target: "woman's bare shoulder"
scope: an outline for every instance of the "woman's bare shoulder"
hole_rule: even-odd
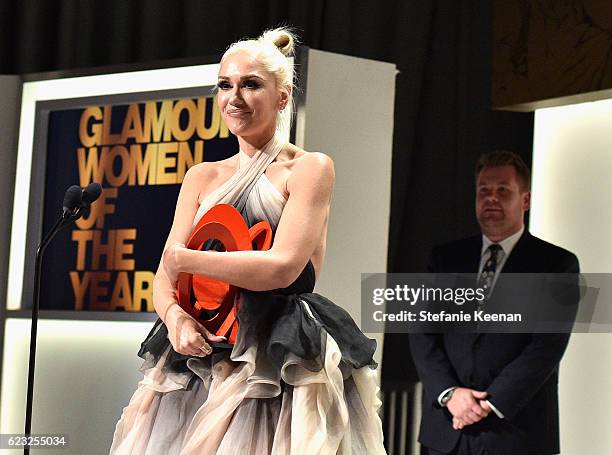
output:
[[[283,151],[284,158],[292,168],[298,165],[301,167],[320,167],[333,169],[333,161],[327,154],[318,151],[314,152],[307,151],[293,144],[288,144]]]
[[[294,171],[313,173],[331,176],[333,179],[334,173],[334,167],[333,160],[327,154],[318,151],[314,152],[302,151],[304,152],[296,157],[296,164],[294,167]]]
[[[212,162],[202,162],[194,165],[186,172],[192,177],[202,177],[213,178],[226,172],[231,172],[235,170],[236,162],[235,156],[232,156],[223,160]]]
[[[183,181],[183,185],[186,191],[192,192],[199,202],[224,181],[234,172],[236,167],[235,156],[215,162],[201,162],[191,167],[187,172]]]
[[[330,192],[333,187],[335,178],[334,164],[331,158],[323,152],[312,152],[306,151],[292,144],[289,149],[292,154],[292,158],[289,162],[290,173],[287,182],[287,189],[290,195],[292,189],[312,187],[323,193]]]

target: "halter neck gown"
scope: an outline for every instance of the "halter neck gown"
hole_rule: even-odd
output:
[[[175,455],[208,454],[247,455],[384,454],[382,427],[377,412],[381,403],[377,396],[376,365],[372,357],[377,344],[363,335],[347,312],[321,295],[312,293],[315,282],[314,269],[310,261],[297,280],[288,288],[263,292],[241,291],[241,306],[238,314],[239,332],[233,349],[217,349],[206,358],[187,356],[174,352],[167,337],[167,329],[159,318],[138,352],[144,360],[141,370],[145,375],[117,423],[110,454]],[[268,220],[275,231],[286,200],[265,176],[265,170],[284,146],[275,138],[251,158],[241,152],[241,165],[236,174],[203,201],[194,219],[194,226],[208,209],[219,203],[231,203],[240,211],[249,226],[261,220]]]

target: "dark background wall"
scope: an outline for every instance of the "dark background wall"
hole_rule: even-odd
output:
[[[567,96],[612,89],[612,8],[609,0],[568,0],[560,1],[536,0],[495,0],[495,37],[493,43],[494,55],[493,64],[492,105],[497,106],[506,106],[516,110],[533,110],[537,108],[574,103],[578,101]]]
[[[387,0],[376,2],[341,0],[236,0],[232,1],[97,0],[18,1],[0,0],[0,74],[16,74],[205,56],[219,54],[232,42],[240,38],[258,36],[264,29],[286,24],[296,27],[303,44],[317,49],[396,63],[400,72],[397,78],[389,255],[388,272],[422,271],[431,245],[475,233],[477,228],[473,208],[473,165],[479,154],[490,149],[505,148],[518,151],[530,164],[533,120],[532,114],[495,112],[490,109],[491,77],[491,45],[493,34],[492,2],[477,0]],[[404,336],[386,336],[384,358],[403,359],[407,362],[384,362],[383,380],[386,388],[402,388],[415,379]]]

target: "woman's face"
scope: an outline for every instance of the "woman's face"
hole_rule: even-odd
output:
[[[225,57],[221,64],[218,81],[218,102],[223,119],[231,132],[237,136],[246,137],[254,137],[261,136],[267,138],[275,132],[278,109],[284,108],[288,99],[287,93],[277,87],[274,75],[269,73],[261,64],[248,53],[244,51],[237,51]]]

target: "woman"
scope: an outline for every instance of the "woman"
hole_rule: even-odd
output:
[[[331,159],[320,153],[308,153],[285,141],[289,128],[288,104],[292,101],[293,68],[288,58],[293,53],[294,37],[284,28],[265,32],[259,39],[236,42],[225,52],[220,65],[217,97],[223,120],[238,139],[240,150],[236,156],[214,163],[201,163],[191,168],[183,181],[172,226],[154,282],[154,306],[160,318],[138,352],[145,360],[142,369],[145,375],[117,425],[111,450],[112,454],[373,454],[384,453],[374,366],[375,342],[366,338],[345,311],[323,297],[311,293],[323,263],[329,210],[335,172]],[[225,341],[222,337],[211,335],[202,325],[179,307],[175,294],[177,277],[180,272],[202,275],[240,287],[239,332],[233,349],[212,349],[209,343]],[[270,250],[227,252],[187,250],[184,246],[195,225],[206,211],[220,203],[234,204],[249,226],[266,219],[275,233]]]

